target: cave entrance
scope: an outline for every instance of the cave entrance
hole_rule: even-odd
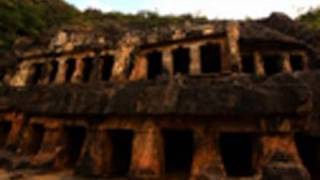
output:
[[[173,61],[174,71],[174,75],[179,74],[189,74],[190,70],[190,61],[191,63],[190,54],[190,50],[186,48],[181,48],[181,47],[173,51]]]
[[[290,58],[290,63],[293,71],[302,71],[304,68],[303,57],[300,55],[291,55]]]
[[[297,134],[295,137],[298,150],[300,156],[305,166],[308,170],[311,176],[311,180],[316,180],[320,179],[320,170],[319,172],[320,166],[320,137],[316,137],[303,134]]]
[[[103,58],[102,73],[102,80],[105,81],[109,81],[112,75],[112,73],[114,62],[114,56],[109,56],[109,55]]]
[[[12,125],[12,123],[11,122],[7,122],[4,121],[0,122],[0,147],[5,147],[7,139],[9,135]]]
[[[6,73],[4,72],[6,71],[0,71],[0,81],[1,83],[4,79]]]
[[[227,175],[231,177],[242,177],[253,176],[255,172],[253,166],[252,161],[253,163],[253,149],[254,135],[250,134],[236,133],[223,133],[220,137],[220,150]]]
[[[214,44],[210,43],[203,46],[202,45],[200,49],[201,55],[201,67],[202,73],[217,73],[221,72],[221,46],[218,44]]]
[[[266,75],[273,75],[279,73],[283,72],[282,71],[282,67],[283,63],[282,58],[280,55],[265,55],[267,56],[263,56],[264,62],[264,67]]]
[[[83,82],[88,82],[90,80],[92,71],[93,69],[93,65],[94,67],[93,60],[95,59],[91,58],[84,58],[83,60],[82,58],[83,64],[83,71],[82,78]]]
[[[182,179],[187,178],[190,173],[191,169],[192,162],[193,156],[193,148],[194,144],[193,135],[192,131],[188,130],[163,130],[162,132],[164,140],[165,163],[165,171],[167,175],[167,176],[180,178]]]
[[[52,61],[51,64],[51,71],[49,76],[49,80],[50,84],[52,81],[53,83],[57,75],[58,71],[58,62],[56,61]]]
[[[148,54],[147,53],[148,67],[148,79],[153,79],[159,76],[161,76],[163,70],[162,59],[162,53],[157,51],[155,51]]]
[[[129,173],[130,164],[131,164],[132,149],[133,135],[134,135],[133,131],[129,130],[109,130],[108,132],[110,136],[111,142],[113,147],[112,152],[112,157],[111,159],[112,163],[112,167],[111,176],[116,177],[127,177]]]
[[[86,129],[83,127],[66,127],[65,129],[66,147],[66,155],[68,159],[67,164],[67,166],[75,166],[81,154],[81,152],[84,142],[86,135]]]
[[[41,79],[43,75],[43,71],[44,65],[42,64],[35,64],[33,65],[34,71],[32,79],[32,84],[38,84]]]
[[[67,68],[65,76],[65,81],[67,82],[71,82],[71,80],[75,71],[76,66],[75,68],[75,66],[76,62],[75,64],[75,59],[68,59],[66,62]]]
[[[242,55],[242,62],[241,60],[242,66],[242,72],[249,74],[254,74],[255,72],[255,64],[254,57],[251,53],[251,55]]]
[[[28,149],[28,154],[37,154],[41,147],[45,131],[45,130],[43,126],[44,125],[35,124],[31,125],[31,142],[29,146],[30,149]]]

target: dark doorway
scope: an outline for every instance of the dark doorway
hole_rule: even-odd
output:
[[[107,56],[103,58],[102,74],[102,80],[105,81],[109,81],[112,75],[112,73],[114,62],[114,57],[112,56]]]
[[[290,63],[293,71],[302,71],[304,68],[303,57],[300,55],[294,55],[290,56]]]
[[[148,79],[153,79],[159,76],[161,76],[163,70],[162,59],[162,53],[157,51],[155,51],[148,54],[147,53],[148,67]]]
[[[42,125],[34,124],[35,125],[31,125],[31,141],[32,139],[30,146],[29,145],[30,149],[28,151],[29,154],[35,154],[40,150],[44,135],[45,130],[43,126]]]
[[[68,59],[66,62],[67,67],[65,77],[65,81],[68,82],[66,83],[71,82],[71,80],[75,71],[76,66],[75,65],[75,59]]]
[[[304,164],[308,170],[311,176],[311,180],[319,180],[320,178],[320,170],[319,172],[320,166],[320,137],[315,137],[307,135],[301,134],[297,134],[296,137],[296,143],[298,148],[299,154]]]
[[[93,69],[94,64],[93,63],[94,59],[92,58],[84,58],[83,61],[83,72],[82,77],[83,82],[88,82],[90,80],[92,71]]]
[[[173,61],[174,71],[174,75],[179,74],[189,74],[190,70],[189,66],[190,66],[191,59],[190,58],[190,50],[186,48],[181,48],[181,47],[173,51]]]
[[[5,75],[6,74],[5,71],[0,71],[0,82],[3,82]]]
[[[38,84],[39,82],[42,78],[44,71],[43,73],[44,69],[44,65],[42,64],[35,64],[33,65],[34,71],[32,79],[32,84]]]
[[[52,81],[53,83],[57,75],[58,71],[58,62],[56,61],[52,61],[51,64],[51,70],[49,78],[49,82],[51,83]]]
[[[111,130],[107,132],[109,133],[113,148],[112,151],[112,167],[111,176],[116,177],[127,177],[128,175],[131,162],[132,150],[133,135],[134,135],[133,131],[129,130]]]
[[[193,156],[193,148],[194,144],[193,135],[192,131],[186,130],[164,130],[162,132],[164,140],[165,154],[165,171],[168,177],[169,176],[179,177],[183,179],[182,177],[186,177],[190,174]]]
[[[242,72],[249,74],[254,74],[255,72],[255,65],[254,56],[252,55],[242,55]]]
[[[66,137],[66,155],[68,159],[67,166],[73,167],[72,166],[76,165],[77,162],[80,156],[81,152],[86,136],[86,129],[83,127],[66,127],[65,130],[65,135],[66,133],[65,139]]]
[[[225,168],[228,176],[233,177],[242,177],[253,176],[255,172],[253,166],[252,161],[253,163],[253,143],[254,139],[252,134],[232,133],[222,133],[220,139],[220,150]]]
[[[222,66],[221,59],[221,48],[219,44],[210,44],[210,43],[203,46],[202,45],[200,49],[201,53],[201,67],[202,73],[217,73],[221,72],[221,64]]]
[[[266,55],[268,56],[263,56],[264,63],[264,67],[266,75],[273,75],[279,73],[283,72],[282,71],[282,67],[283,63],[282,59],[280,55]]]
[[[0,147],[5,147],[7,139],[9,135],[11,128],[12,124],[11,122],[7,122],[4,121],[0,122]]]

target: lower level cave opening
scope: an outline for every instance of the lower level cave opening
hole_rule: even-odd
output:
[[[66,165],[71,167],[75,166],[80,157],[82,148],[86,137],[86,129],[83,127],[73,127],[69,126],[71,127],[65,127],[66,149],[66,155],[68,160]]]
[[[130,130],[109,130],[108,132],[112,145],[112,156],[111,160],[112,168],[110,175],[113,177],[126,177],[128,176],[131,162],[132,152],[132,144],[133,140],[134,132]]]
[[[320,171],[319,173],[320,165],[320,137],[318,137],[302,134],[298,133],[295,137],[296,143],[301,160],[302,158],[303,163],[309,172],[312,180],[316,180],[320,179]]]
[[[253,163],[253,153],[254,135],[249,133],[223,133],[220,135],[220,139],[219,144],[223,162],[226,172],[229,177],[246,177],[253,176],[255,172],[254,170]]]
[[[1,122],[0,123],[0,147],[5,147],[7,141],[12,125],[12,123],[11,122],[3,121]]]
[[[162,133],[164,141],[165,165],[165,172],[167,177],[173,177],[182,179],[187,178],[191,171],[192,162],[194,149],[194,142],[193,135],[192,131],[186,130],[176,130],[166,129],[168,130],[163,130]]]
[[[42,143],[45,131],[43,125],[38,124],[34,124],[30,126],[31,130],[31,140],[28,151],[29,154],[35,154],[40,150]]]

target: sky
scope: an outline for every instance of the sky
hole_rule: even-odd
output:
[[[272,11],[283,12],[294,18],[312,8],[320,7],[320,0],[65,0],[82,10],[89,8],[99,9],[105,12],[112,11],[119,11],[127,13],[135,13],[142,10],[150,10],[155,11],[161,14],[177,14],[190,13],[196,15],[204,15],[212,19],[215,18],[222,19],[226,18],[231,19],[257,18],[269,16]]]

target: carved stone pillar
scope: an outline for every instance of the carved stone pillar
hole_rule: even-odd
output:
[[[49,167],[47,166],[54,167],[60,167],[60,162],[56,161],[59,154],[62,151],[63,147],[63,143],[64,135],[63,130],[60,124],[61,123],[57,123],[52,126],[49,127],[45,127],[45,131],[41,147],[38,153],[37,154],[32,160],[31,164],[35,167]]]
[[[231,66],[232,71],[238,72],[240,71],[241,63],[241,57],[239,48],[239,44],[238,44],[240,36],[240,30],[239,23],[234,21],[227,23],[227,40],[229,56],[230,57],[229,59]]]
[[[201,74],[201,62],[200,57],[201,59],[200,50],[200,46],[199,44],[195,44],[190,47],[190,58],[191,56],[190,71],[191,75],[197,75]]]
[[[88,134],[86,139],[84,143],[84,151],[80,158],[79,162],[76,167],[75,172],[76,170],[77,174],[88,176],[108,176],[112,169],[112,163],[111,165],[113,147],[109,136],[107,131],[103,130],[91,129]]]
[[[84,63],[82,58],[84,57],[77,57],[75,60],[76,65],[75,66],[75,70],[71,79],[71,82],[74,83],[81,83],[82,81],[83,74],[84,64]]]
[[[16,73],[9,81],[9,85],[17,87],[23,86],[27,85],[28,81],[32,75],[33,74],[33,70],[32,66],[30,62],[26,61],[27,62],[23,62],[20,64]]]
[[[145,123],[141,130],[136,132],[133,142],[132,159],[131,163],[130,172],[131,176],[138,179],[159,179],[163,175],[164,169],[164,163],[163,142],[162,137],[160,131],[157,127],[153,122],[150,121]]]
[[[130,58],[134,58],[132,56],[132,54],[134,50],[134,46],[128,45],[130,46],[122,46],[115,54],[115,56],[114,67],[112,71],[112,75],[111,80],[114,81],[123,81],[127,80],[127,72],[129,65],[133,60]]]
[[[261,76],[265,76],[265,72],[263,59],[261,54],[258,52],[254,52],[254,57],[255,69],[256,75]]]
[[[63,58],[59,58],[61,59],[57,59],[59,60],[57,61],[59,65],[58,66],[58,70],[57,75],[55,79],[55,83],[60,84],[61,84],[65,82],[67,67],[66,63],[67,59]]]
[[[282,56],[283,62],[282,66],[283,70],[283,72],[288,73],[292,73],[292,69],[290,61],[290,54],[288,53],[283,53]]]
[[[174,71],[173,63],[173,59],[172,50],[167,48],[168,49],[164,49],[163,52],[163,63],[162,63],[164,67],[162,68],[166,71],[167,71],[169,76],[172,77],[173,75],[173,69]]]
[[[220,156],[219,143],[218,144],[219,139],[218,134],[212,132],[198,131],[195,134],[195,139],[196,145],[193,159],[191,180],[214,179],[218,180],[220,179],[224,179],[226,175],[225,174],[224,168],[221,155]]]
[[[93,60],[93,66],[91,75],[90,80],[95,81],[101,81],[102,79],[102,71],[103,59],[98,57],[94,58],[93,58],[92,62]]]
[[[20,140],[21,135],[23,127],[24,127],[25,119],[25,118],[23,114],[12,113],[6,116],[7,121],[8,119],[11,123],[11,128],[6,141],[6,147],[10,149],[10,150],[14,150],[18,147]]]
[[[309,180],[310,178],[308,172],[303,165],[299,156],[297,148],[292,134],[274,134],[270,135],[265,135],[261,137],[259,142],[260,146],[259,154],[257,163],[256,167],[258,167],[258,172],[262,172],[263,179],[294,179]]]
[[[147,78],[148,66],[147,57],[146,59],[145,55],[139,55],[136,60],[135,63],[133,71],[130,77],[130,80],[138,80],[145,79]]]

